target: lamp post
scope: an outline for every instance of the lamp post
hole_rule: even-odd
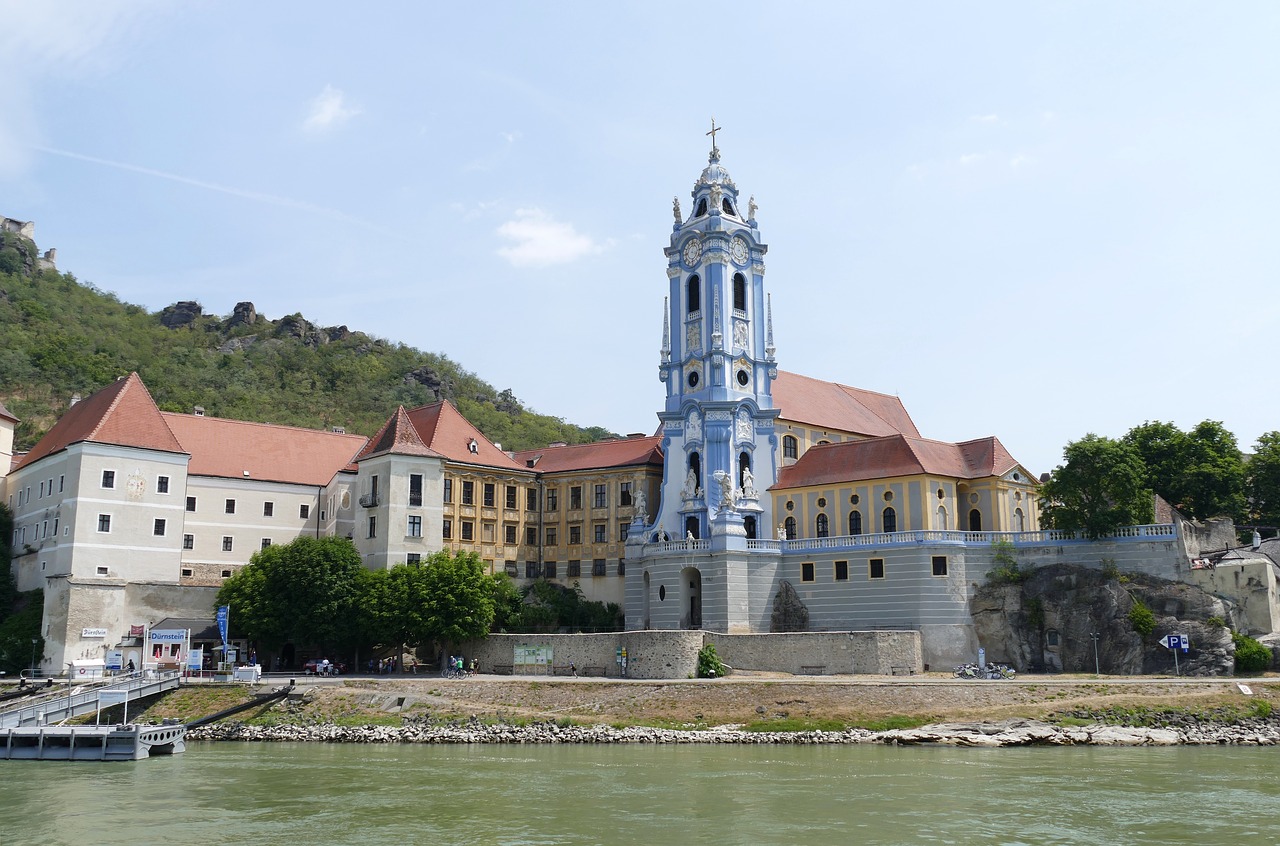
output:
[[[1091,632],[1089,636],[1090,636],[1093,642],[1093,647],[1095,655],[1095,674],[1100,675],[1100,668],[1098,648],[1098,641],[1102,633],[1095,632]]]
[[[65,722],[71,718],[72,688],[72,681],[74,665],[71,663],[67,663],[67,700],[66,711],[64,715],[63,722]]]
[[[39,639],[37,638],[31,638],[32,646],[31,669],[31,677],[33,684],[35,677],[35,664],[36,650]]]

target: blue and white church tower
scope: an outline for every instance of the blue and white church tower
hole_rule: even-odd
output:
[[[688,217],[682,215],[678,198],[672,203],[675,222],[666,255],[669,292],[665,298],[659,378],[666,386],[665,406],[659,414],[665,466],[660,498],[650,518],[633,523],[627,544],[627,628],[701,628],[729,632],[757,630],[771,596],[752,597],[751,585],[771,586],[779,555],[767,489],[775,483],[779,467],[772,384],[777,375],[769,302],[763,288],[765,246],[758,230],[754,197],[743,208],[737,187],[721,163],[713,128],[709,162],[694,185]]]

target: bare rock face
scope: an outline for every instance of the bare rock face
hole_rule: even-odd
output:
[[[236,304],[232,316],[228,321],[228,329],[241,325],[246,325],[251,326],[257,322],[257,316],[255,307],[252,302],[241,302]]]
[[[202,307],[199,303],[192,301],[182,301],[171,305],[162,310],[160,317],[161,324],[167,328],[172,329],[182,328],[192,325],[203,313]]]
[[[442,376],[429,366],[423,365],[406,374],[403,380],[406,385],[417,384],[427,387],[438,401],[441,397],[446,385]]]
[[[1228,627],[1236,614],[1234,605],[1197,587],[1139,574],[1112,574],[1073,565],[1058,565],[1036,569],[1026,580],[1016,584],[988,584],[980,586],[969,604],[978,639],[987,651],[988,660],[1006,663],[1022,671],[1094,672],[1096,668],[1105,674],[1174,674],[1175,655],[1157,642],[1166,634],[1187,634],[1192,649],[1177,656],[1177,670],[1183,675],[1224,675],[1234,670],[1234,648]],[[1129,615],[1137,601],[1146,606],[1155,617],[1155,630],[1146,637],[1135,631]]]
[[[327,327],[324,331],[329,342],[347,340],[352,334],[346,325],[332,327]]]
[[[774,599],[770,628],[770,632],[803,632],[809,630],[809,612],[790,582],[783,580]]]

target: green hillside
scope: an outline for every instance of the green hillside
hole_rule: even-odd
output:
[[[206,315],[197,303],[177,303],[156,314],[78,281],[71,274],[39,269],[35,243],[5,231],[0,246],[0,400],[20,420],[14,448],[28,450],[67,408],[73,394],[86,396],[130,371],[138,371],[161,409],[185,413],[200,405],[212,416],[317,428],[344,426],[348,432],[373,435],[400,403],[408,409],[447,398],[488,437],[509,449],[533,448],[557,441],[582,444],[611,435],[605,428],[576,426],[554,417],[530,412],[507,390],[499,391],[443,354],[429,353],[342,327],[317,327],[297,313],[272,321],[243,308],[229,317]]]

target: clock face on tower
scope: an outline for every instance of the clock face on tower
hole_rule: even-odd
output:
[[[692,266],[697,264],[701,255],[702,249],[700,241],[696,238],[689,241],[685,246],[683,250],[683,258],[686,265]]]
[[[732,259],[738,264],[742,265],[746,263],[748,256],[748,248],[745,240],[740,237],[734,237],[731,243],[730,250]]]

